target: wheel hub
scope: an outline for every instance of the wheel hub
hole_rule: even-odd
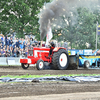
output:
[[[86,66],[89,67],[89,63],[87,61]]]
[[[39,68],[43,68],[43,62],[40,62],[39,64]]]
[[[24,64],[25,67],[28,67],[28,64]]]
[[[65,67],[67,63],[67,59],[68,61],[67,56],[65,53],[63,53],[60,55],[59,62],[61,66],[61,67]]]

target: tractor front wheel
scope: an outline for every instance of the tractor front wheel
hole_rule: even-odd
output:
[[[64,49],[60,49],[59,51],[54,53],[52,58],[52,62],[54,69],[63,70],[67,69],[69,64],[69,57],[66,50]]]
[[[22,63],[21,65],[23,69],[27,69],[29,66],[29,64],[24,64]]]
[[[43,70],[45,66],[44,63],[44,61],[40,59],[41,60],[38,60],[36,64],[36,68],[39,70]]]

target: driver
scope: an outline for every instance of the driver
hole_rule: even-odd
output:
[[[51,42],[50,43],[49,48],[50,46],[49,56],[53,55],[52,54],[52,52],[55,47],[55,45],[53,41]]]

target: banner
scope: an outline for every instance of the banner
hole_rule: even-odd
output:
[[[50,40],[51,40],[53,36],[52,31],[50,24],[50,20],[49,20],[47,29],[46,42],[46,46],[48,46]]]
[[[100,35],[100,25],[98,23],[97,26],[97,35]]]

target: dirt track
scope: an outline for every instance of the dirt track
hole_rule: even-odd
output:
[[[93,83],[88,82],[84,83],[68,82],[46,82],[34,83],[30,82],[32,83],[3,83],[5,84],[1,83],[0,86],[0,98],[12,97],[25,96],[34,96],[39,95],[56,94],[65,94],[74,93],[91,92],[98,92],[99,94],[100,90],[100,82],[91,82]],[[0,76],[3,75],[9,75],[7,74],[14,75],[21,75],[30,74],[35,75],[50,74],[54,75],[54,74],[58,75],[59,74],[100,74],[100,70],[47,70],[39,71],[32,67],[28,67],[30,68],[26,70],[24,70],[20,67],[14,67],[10,66],[12,67],[0,67]],[[95,99],[81,99],[84,100],[100,100],[100,98],[98,97],[93,98]],[[93,95],[94,94],[90,95],[93,96]],[[79,100],[81,100],[80,98]]]
[[[55,75],[64,74],[100,74],[100,69],[94,70],[96,69],[85,69],[71,70],[44,70],[40,71],[36,69],[37,68],[30,66],[32,67],[30,67],[26,70],[21,68],[21,66],[4,66],[0,67],[0,76],[3,75],[10,75],[8,74],[13,75],[24,75],[22,74],[26,75],[24,74],[36,75],[40,75],[44,74],[42,75],[47,74]]]

